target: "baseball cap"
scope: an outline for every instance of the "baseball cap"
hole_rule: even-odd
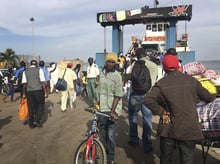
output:
[[[179,61],[177,57],[173,55],[165,55],[165,56],[162,61],[163,66],[165,70],[178,70],[179,66]]]

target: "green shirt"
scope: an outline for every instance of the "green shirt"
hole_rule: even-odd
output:
[[[110,112],[112,107],[112,103],[114,98],[114,96],[121,97],[123,96],[123,92],[122,87],[123,87],[122,78],[118,71],[114,71],[116,72],[110,72],[105,75],[102,71],[100,74],[100,85],[98,89],[98,91],[100,98],[100,111],[103,112]],[[121,114],[122,106],[122,100],[120,100],[116,108],[115,112],[119,115]]]

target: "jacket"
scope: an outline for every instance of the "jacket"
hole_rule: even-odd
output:
[[[210,102],[215,99],[215,96],[211,94],[204,88],[202,86],[196,79],[188,75],[182,73],[178,71],[173,71],[169,73],[165,77],[161,79],[155,84],[150,92],[146,95],[144,104],[151,110],[153,114],[162,116],[165,111],[170,112],[170,116],[171,122],[167,125],[158,124],[158,128],[162,128],[162,130],[158,131],[158,135],[161,136],[179,140],[198,140],[203,139],[203,135],[201,129],[198,119],[198,115],[196,109],[196,104],[199,98],[206,102]]]

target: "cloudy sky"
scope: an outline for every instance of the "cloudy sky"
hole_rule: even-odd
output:
[[[103,52],[104,48],[104,29],[101,25],[97,23],[96,17],[97,13],[102,12],[135,9],[139,9],[142,7],[147,5],[153,8],[153,0],[15,0],[11,1],[7,0],[0,0],[0,52],[4,52],[8,48],[12,48],[18,55],[23,54],[33,54],[40,55],[42,59],[48,62],[63,60],[69,60],[78,58],[86,61],[88,57],[95,57],[96,52]],[[220,0],[212,0],[208,1],[202,0],[159,0],[159,7],[186,4],[192,4],[193,6],[191,21],[187,23],[187,31],[189,35],[191,49],[196,51],[196,60],[220,60],[220,17],[219,19],[220,12],[219,8],[220,4]],[[145,29],[145,25],[129,25],[124,27],[124,53],[126,53],[131,43],[130,39],[132,35],[139,36],[144,36]],[[106,46],[107,52],[112,51],[111,43],[111,27],[106,27]],[[184,28],[185,22],[178,22],[178,33],[184,33]],[[36,20],[33,22],[29,21],[32,16]]]

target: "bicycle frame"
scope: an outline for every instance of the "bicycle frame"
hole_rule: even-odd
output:
[[[93,145],[93,140],[94,138],[98,138],[97,135],[98,134],[93,134],[91,135],[90,135],[87,141],[86,153],[85,160],[88,161],[90,157],[89,156],[89,152],[91,151],[92,152],[91,156],[92,162],[95,158],[96,145],[94,143]]]
[[[94,161],[95,157],[96,149],[96,144],[94,144],[94,138],[98,139],[97,128],[97,114],[102,115],[109,117],[110,116],[103,114],[105,113],[97,112],[97,110],[94,114],[94,120],[93,118],[91,129],[89,133],[90,133],[88,138],[87,141],[86,153],[85,160],[88,161],[89,159],[93,161]],[[91,154],[91,158],[89,155],[90,155],[90,151],[92,152]]]
[[[94,120],[93,118],[92,124],[90,130],[88,134],[88,138],[86,140],[82,141],[80,145],[78,147],[74,158],[75,164],[79,164],[77,163],[82,160],[84,161],[83,163],[89,164],[93,163],[98,160],[102,159],[103,164],[106,164],[106,160],[107,160],[105,148],[102,142],[100,140],[99,142],[99,137],[97,129],[97,115],[105,116],[106,117],[110,117],[109,115],[96,111],[89,111],[92,112],[94,115]]]

